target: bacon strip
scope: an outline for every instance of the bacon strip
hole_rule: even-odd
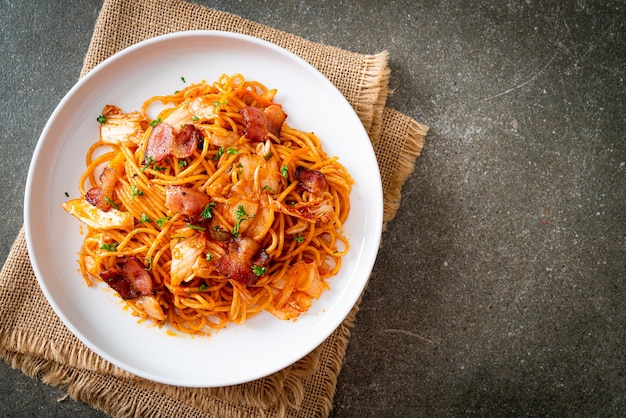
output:
[[[192,155],[198,144],[203,138],[202,134],[193,124],[185,124],[176,136],[173,142],[171,154],[178,158],[186,158]]]
[[[85,199],[92,205],[105,212],[110,211],[112,201],[114,188],[117,181],[116,170],[109,167],[105,167],[99,178],[101,185],[93,187],[86,192]]]
[[[235,280],[247,285],[257,283],[258,277],[253,270],[253,266],[266,267],[269,263],[269,255],[260,246],[257,242],[250,238],[240,237],[234,237],[228,241],[227,248],[227,253],[217,261],[216,267],[219,272],[230,279]]]
[[[177,134],[172,125],[162,122],[154,126],[149,137],[145,154],[146,159],[150,158],[153,161],[157,162],[161,161],[171,154],[178,158],[186,158],[192,155],[199,142],[203,137],[201,132],[191,124],[185,124]]]
[[[244,120],[245,126],[244,134],[246,138],[256,141],[260,141],[264,140],[266,133],[266,124],[261,110],[253,106],[249,106],[241,110],[241,113]]]
[[[211,202],[210,198],[207,194],[187,187],[176,185],[169,185],[166,194],[166,199],[165,203],[166,207],[174,212],[179,213],[186,216],[191,223],[198,223],[206,220],[202,217],[202,213]]]
[[[327,182],[325,176],[322,172],[316,170],[312,170],[302,166],[298,166],[295,171],[295,178],[298,182],[301,187],[308,191],[312,193],[319,194],[325,190],[327,186]]]
[[[141,296],[148,296],[154,293],[153,285],[151,275],[145,269],[142,263],[135,256],[129,256],[123,258],[113,267],[100,273],[100,277],[125,300],[137,298]]]
[[[175,135],[173,127],[165,123],[159,123],[154,126],[149,137],[145,154],[146,161],[149,157],[153,161],[158,162],[163,160],[171,153],[172,145]]]
[[[241,114],[244,120],[245,126],[244,135],[249,139],[255,141],[262,141],[268,138],[268,135],[278,136],[285,120],[287,116],[279,105],[272,104],[263,110],[253,106],[248,106],[241,110]]]

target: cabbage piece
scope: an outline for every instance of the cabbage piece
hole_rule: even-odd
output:
[[[101,230],[117,228],[122,229],[131,229],[134,225],[134,219],[130,212],[125,212],[112,208],[105,212],[92,205],[84,199],[80,198],[78,199],[73,199],[63,203],[62,208],[90,227]]]
[[[122,144],[128,147],[134,147],[140,144],[142,137],[145,132],[144,126],[148,124],[143,115],[139,112],[134,112],[130,113],[110,113],[106,115],[106,120],[100,127],[100,135],[102,142],[110,144]]]

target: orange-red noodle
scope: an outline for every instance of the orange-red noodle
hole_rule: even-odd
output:
[[[86,157],[86,169],[79,182],[80,198],[65,202],[64,208],[86,224],[87,230],[79,256],[80,269],[88,284],[125,257],[136,257],[150,275],[154,290],[148,302],[144,297],[125,300],[136,315],[169,324],[185,333],[205,333],[212,328],[222,328],[230,322],[241,324],[249,317],[266,310],[283,319],[295,318],[306,311],[323,290],[329,289],[327,279],[337,274],[350,245],[342,230],[350,209],[351,177],[337,159],[326,155],[316,134],[295,130],[285,122],[277,135],[270,134],[264,141],[252,141],[246,137],[242,110],[249,105],[263,110],[274,103],[275,91],[237,74],[231,76],[223,75],[215,82],[193,84],[171,95],[150,97],[137,112],[123,113],[114,106],[107,106],[103,112],[100,139],[90,147]],[[253,239],[269,256],[269,264],[258,273],[257,283],[247,284],[227,277],[216,268],[217,261],[227,253],[227,241],[234,236]],[[204,136],[190,157],[178,158],[172,155],[157,163],[146,159],[147,144],[155,122],[170,121],[176,129],[184,124],[193,124]],[[171,185],[184,186],[210,196],[210,219],[201,226],[192,224],[180,213],[176,213],[166,206],[166,191]],[[116,174],[113,192],[110,198],[111,209],[105,212],[85,203],[84,194],[102,182],[100,174],[105,167],[113,168]],[[323,173],[327,186],[320,194],[304,190],[294,176],[298,166]],[[183,251],[193,247],[176,247],[182,242],[192,242],[201,248],[200,255],[187,261]],[[153,122],[147,115],[151,107],[160,104],[165,105]],[[182,281],[177,270],[181,265],[185,272]],[[321,218],[315,214],[321,205],[324,214]]]

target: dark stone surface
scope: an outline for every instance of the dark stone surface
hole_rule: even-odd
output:
[[[387,104],[432,127],[425,149],[403,191],[402,207],[383,236],[382,245],[352,336],[337,387],[333,417],[512,415],[622,416],[626,414],[626,88],[626,5],[621,1],[394,1],[242,2],[234,0],[197,2],[320,42],[363,53],[390,51],[393,93]],[[28,166],[37,138],[54,107],[77,79],[101,3],[97,1],[7,1],[0,3],[2,71],[1,83],[3,136],[0,142],[1,219],[0,261],[4,261],[22,223],[23,193]],[[57,402],[65,393],[25,376],[0,361],[0,416],[102,416],[101,412],[71,400]]]

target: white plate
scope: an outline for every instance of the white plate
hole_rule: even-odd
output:
[[[28,249],[38,282],[53,309],[70,330],[91,349],[113,364],[141,377],[166,384],[194,387],[212,387],[239,384],[269,375],[299,360],[325,340],[344,320],[365,287],[376,257],[380,240],[382,220],[382,189],[377,161],[365,130],[348,102],[330,82],[310,65],[286,50],[255,38],[225,32],[194,31],[166,35],[137,44],[104,61],[74,86],[55,109],[41,135],[29,169],[25,197],[25,227]],[[97,117],[105,104],[114,104],[126,111],[138,110],[145,99],[156,94],[168,94],[187,85],[183,82],[213,81],[223,74],[242,73],[246,79],[259,81],[269,87],[279,89],[275,101],[283,104],[290,126],[318,134],[328,154],[338,156],[356,181],[351,196],[351,211],[345,228],[352,247],[338,275],[330,279],[331,290],[324,292],[307,313],[294,321],[282,321],[265,312],[240,325],[232,325],[208,337],[173,336],[168,331],[138,320],[123,308],[122,302],[104,285],[88,288],[78,271],[77,256],[82,240],[79,222],[60,208],[67,196],[76,197],[78,180],[85,167],[85,155],[88,148],[98,137]]]

